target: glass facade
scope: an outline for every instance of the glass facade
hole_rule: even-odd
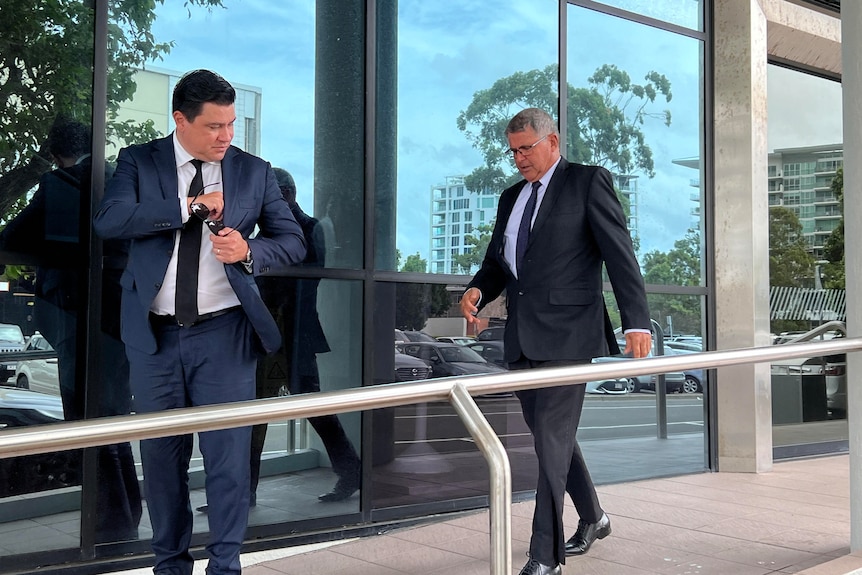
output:
[[[116,310],[125,246],[99,242],[91,232],[91,217],[121,147],[171,133],[171,90],[184,71],[211,68],[237,87],[235,145],[292,173],[300,207],[316,220],[317,262],[260,279],[260,290],[284,334],[284,347],[258,365],[258,395],[268,397],[446,376],[447,357],[426,352],[413,331],[451,339],[466,359],[489,371],[502,369],[497,341],[476,342],[457,312],[457,301],[484,254],[501,190],[517,180],[502,131],[508,118],[524,106],[541,106],[558,119],[569,160],[607,166],[614,176],[647,285],[652,316],[672,354],[708,348],[710,293],[706,225],[709,207],[706,59],[709,38],[704,1],[612,2],[538,0],[517,6],[501,0],[467,1],[445,6],[414,1],[300,0],[287,4],[222,0],[131,4],[118,0],[78,1],[48,11],[0,7],[0,53],[26,46],[18,64],[0,63],[0,87],[6,94],[0,152],[0,302],[4,386],[0,385],[1,424],[11,427],[130,413],[131,407]],[[362,489],[344,502],[322,503],[317,498],[336,481],[325,421],[280,421],[258,429],[261,485],[247,537],[276,539],[487,504],[487,472],[481,455],[447,404],[422,404],[336,417],[362,462]],[[0,571],[147,552],[150,535],[136,442],[74,452],[0,460]],[[699,370],[667,377],[667,410],[654,392],[659,379],[592,383],[578,436],[596,482],[607,483],[708,469],[709,376]],[[797,211],[812,250],[834,229],[837,206],[827,181],[841,165],[840,146],[796,157],[787,153],[770,164],[770,201]],[[516,397],[502,395],[477,400],[509,451],[515,491],[523,496],[535,488],[535,459]],[[194,451],[190,479],[193,507],[205,505],[201,457]],[[507,311],[503,297],[482,312],[483,328],[503,325]],[[196,512],[194,546],[206,541],[207,516]],[[836,139],[776,144],[776,150],[841,143]],[[305,322],[310,316],[321,326],[315,343]],[[639,393],[602,394],[604,383]],[[620,325],[611,291],[606,292],[612,322]],[[52,144],[81,142],[84,148],[52,149]]]

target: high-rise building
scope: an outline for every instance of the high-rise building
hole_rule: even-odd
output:
[[[805,147],[778,149],[769,154],[768,165],[768,184],[769,206],[783,206],[793,211],[799,218],[809,250],[817,261],[824,261],[824,247],[827,239],[842,220],[841,206],[831,187],[838,168],[843,165],[843,144],[838,144]]]
[[[473,245],[466,245],[466,236],[476,234],[480,226],[493,224],[499,199],[499,190],[484,190],[477,192],[468,190],[464,183],[464,175],[446,176],[443,183],[431,187],[431,223],[429,269],[430,273],[466,273],[460,270],[454,256],[472,253]],[[474,272],[478,266],[473,266],[469,273]]]

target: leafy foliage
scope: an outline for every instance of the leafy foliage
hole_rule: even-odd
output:
[[[94,19],[93,2],[59,2],[55,0],[4,0],[0,5],[0,18],[4,23],[4,33],[0,37],[0,100],[5,104],[0,110],[0,123],[4,128],[0,135],[0,213],[10,215],[16,203],[36,185],[41,174],[51,168],[52,161],[47,146],[47,134],[56,122],[72,119],[90,125],[93,117]],[[108,140],[112,143],[145,141],[158,135],[151,122],[139,123],[117,121],[120,104],[132,98],[136,89],[134,78],[135,70],[169,52],[173,42],[157,42],[151,31],[157,5],[163,4],[165,0],[115,0],[109,3],[107,129]],[[184,0],[190,17],[192,6],[205,7],[209,10],[222,4],[222,0]]]
[[[450,307],[449,295],[444,285],[419,283],[397,283],[396,292],[395,324],[398,329],[413,330],[422,330],[430,317],[438,317],[444,315]],[[400,272],[426,273],[427,269],[427,261],[421,257],[419,253],[408,256],[405,262],[401,265],[401,256],[399,250],[397,257]]]
[[[824,288],[845,289],[845,281],[844,225],[843,212],[843,198],[844,194],[843,175],[843,167],[839,167],[836,174],[831,183],[831,189],[838,201],[842,217],[841,221],[826,240],[824,254],[829,263],[824,266]]]
[[[701,284],[701,264],[702,260],[700,235],[697,230],[689,229],[685,236],[674,243],[674,248],[667,253],[654,250],[646,254],[643,259],[644,281],[649,284],[688,286],[697,286]],[[668,316],[672,316],[674,332],[700,333],[702,324],[700,298],[688,295],[666,294],[649,294],[650,311],[657,321],[662,321]]]

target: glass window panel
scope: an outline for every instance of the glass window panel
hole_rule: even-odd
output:
[[[783,294],[782,302],[794,302],[793,294],[806,293],[810,301],[812,289],[821,291],[825,297],[843,301],[844,281],[843,234],[833,236],[833,231],[843,227],[840,172],[843,162],[842,93],[840,82],[773,65],[768,65],[768,131],[769,165],[775,167],[784,191],[770,208],[770,284],[772,293]],[[791,457],[817,449],[815,444],[848,441],[846,414],[846,358],[842,354],[826,357],[802,358],[777,362],[771,366],[773,414],[773,443],[777,457]],[[776,344],[804,333],[829,320],[844,320],[844,306],[822,309],[774,303],[770,325]]]
[[[443,210],[488,210],[484,218],[470,214],[474,221],[491,222],[496,206],[496,195],[506,187],[506,178],[516,172],[509,159],[498,154],[507,147],[503,132],[509,114],[535,103],[556,111],[557,73],[553,65],[557,60],[558,3],[548,0],[538,0],[527,5],[516,5],[500,0],[446,4],[422,2],[398,2],[397,93],[396,107],[380,101],[378,117],[397,117],[397,213],[392,237],[380,237],[381,242],[392,244],[403,254],[418,253],[429,262],[432,273],[461,273],[463,269],[475,271],[483,253],[460,257],[454,262],[448,251],[440,258],[429,251],[431,226],[442,220]],[[526,98],[519,81],[529,75],[542,79]],[[456,198],[448,206],[439,206],[433,199],[433,190],[446,191],[446,197]],[[483,113],[477,96],[485,90],[495,103]],[[502,174],[490,180],[478,178],[488,164]],[[397,270],[395,259],[383,261],[378,253],[377,269]],[[378,220],[388,221],[385,213],[392,205],[378,205]],[[492,194],[480,204],[476,199],[486,189]],[[512,50],[512,39],[517,38],[518,50]],[[506,59],[497,57],[501,53],[510,54]],[[486,163],[483,145],[489,157]]]
[[[698,0],[596,0],[601,3],[660,20],[697,30],[703,30],[703,10],[704,2]]]
[[[701,103],[702,43],[698,40],[574,6],[568,6],[568,71],[569,93],[567,158],[571,161],[605,166],[613,175],[617,191],[627,215],[631,235],[648,284],[704,285],[702,224],[703,214]],[[621,119],[610,127],[602,119],[608,107]],[[620,134],[631,129],[643,136],[643,146],[636,138],[627,142]],[[610,49],[594,50],[609,37],[617,38]],[[622,93],[615,86],[629,84],[633,86],[630,92]],[[645,89],[644,96],[639,96],[638,87]],[[646,97],[654,90],[654,102]],[[671,265],[658,265],[671,259]]]

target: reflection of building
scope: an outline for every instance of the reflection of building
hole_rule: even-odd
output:
[[[639,203],[638,184],[638,176],[634,175],[619,175],[613,174],[614,184],[616,188],[623,197],[625,201],[628,205],[626,209],[628,210],[627,224],[630,234],[633,238],[638,236],[638,207]]]
[[[464,184],[464,176],[447,176],[445,182],[432,187],[431,202],[431,239],[429,269],[430,273],[463,273],[454,261],[454,256],[471,253],[472,247],[465,244],[466,236],[479,233],[477,230],[480,226],[493,224],[499,197],[498,191],[486,190],[479,192],[469,191]]]
[[[843,165],[843,144],[826,145],[779,149],[769,154],[768,169],[768,184],[769,206],[783,206],[793,211],[799,218],[809,250],[817,260],[824,260],[824,246],[827,239],[842,220],[841,206],[831,188],[832,181],[838,168]]]
[[[690,187],[697,189],[699,191],[690,193],[689,198],[693,205],[690,210],[691,220],[690,229],[701,230],[702,215],[701,206],[701,181],[699,177],[697,178],[690,178],[689,183]],[[700,171],[702,167],[700,157],[694,157],[671,160],[674,164],[694,169]]]
[[[117,121],[131,120],[135,124],[151,121],[156,131],[165,136],[173,129],[171,109],[171,97],[175,85],[183,73],[152,67],[134,72],[134,78],[137,88],[132,99],[121,103],[118,112]],[[260,155],[260,132],[261,101],[262,93],[260,88],[238,84],[228,79],[236,91],[235,109],[236,113],[235,133],[232,144],[250,153]],[[115,155],[127,142],[109,142],[107,156]]]

